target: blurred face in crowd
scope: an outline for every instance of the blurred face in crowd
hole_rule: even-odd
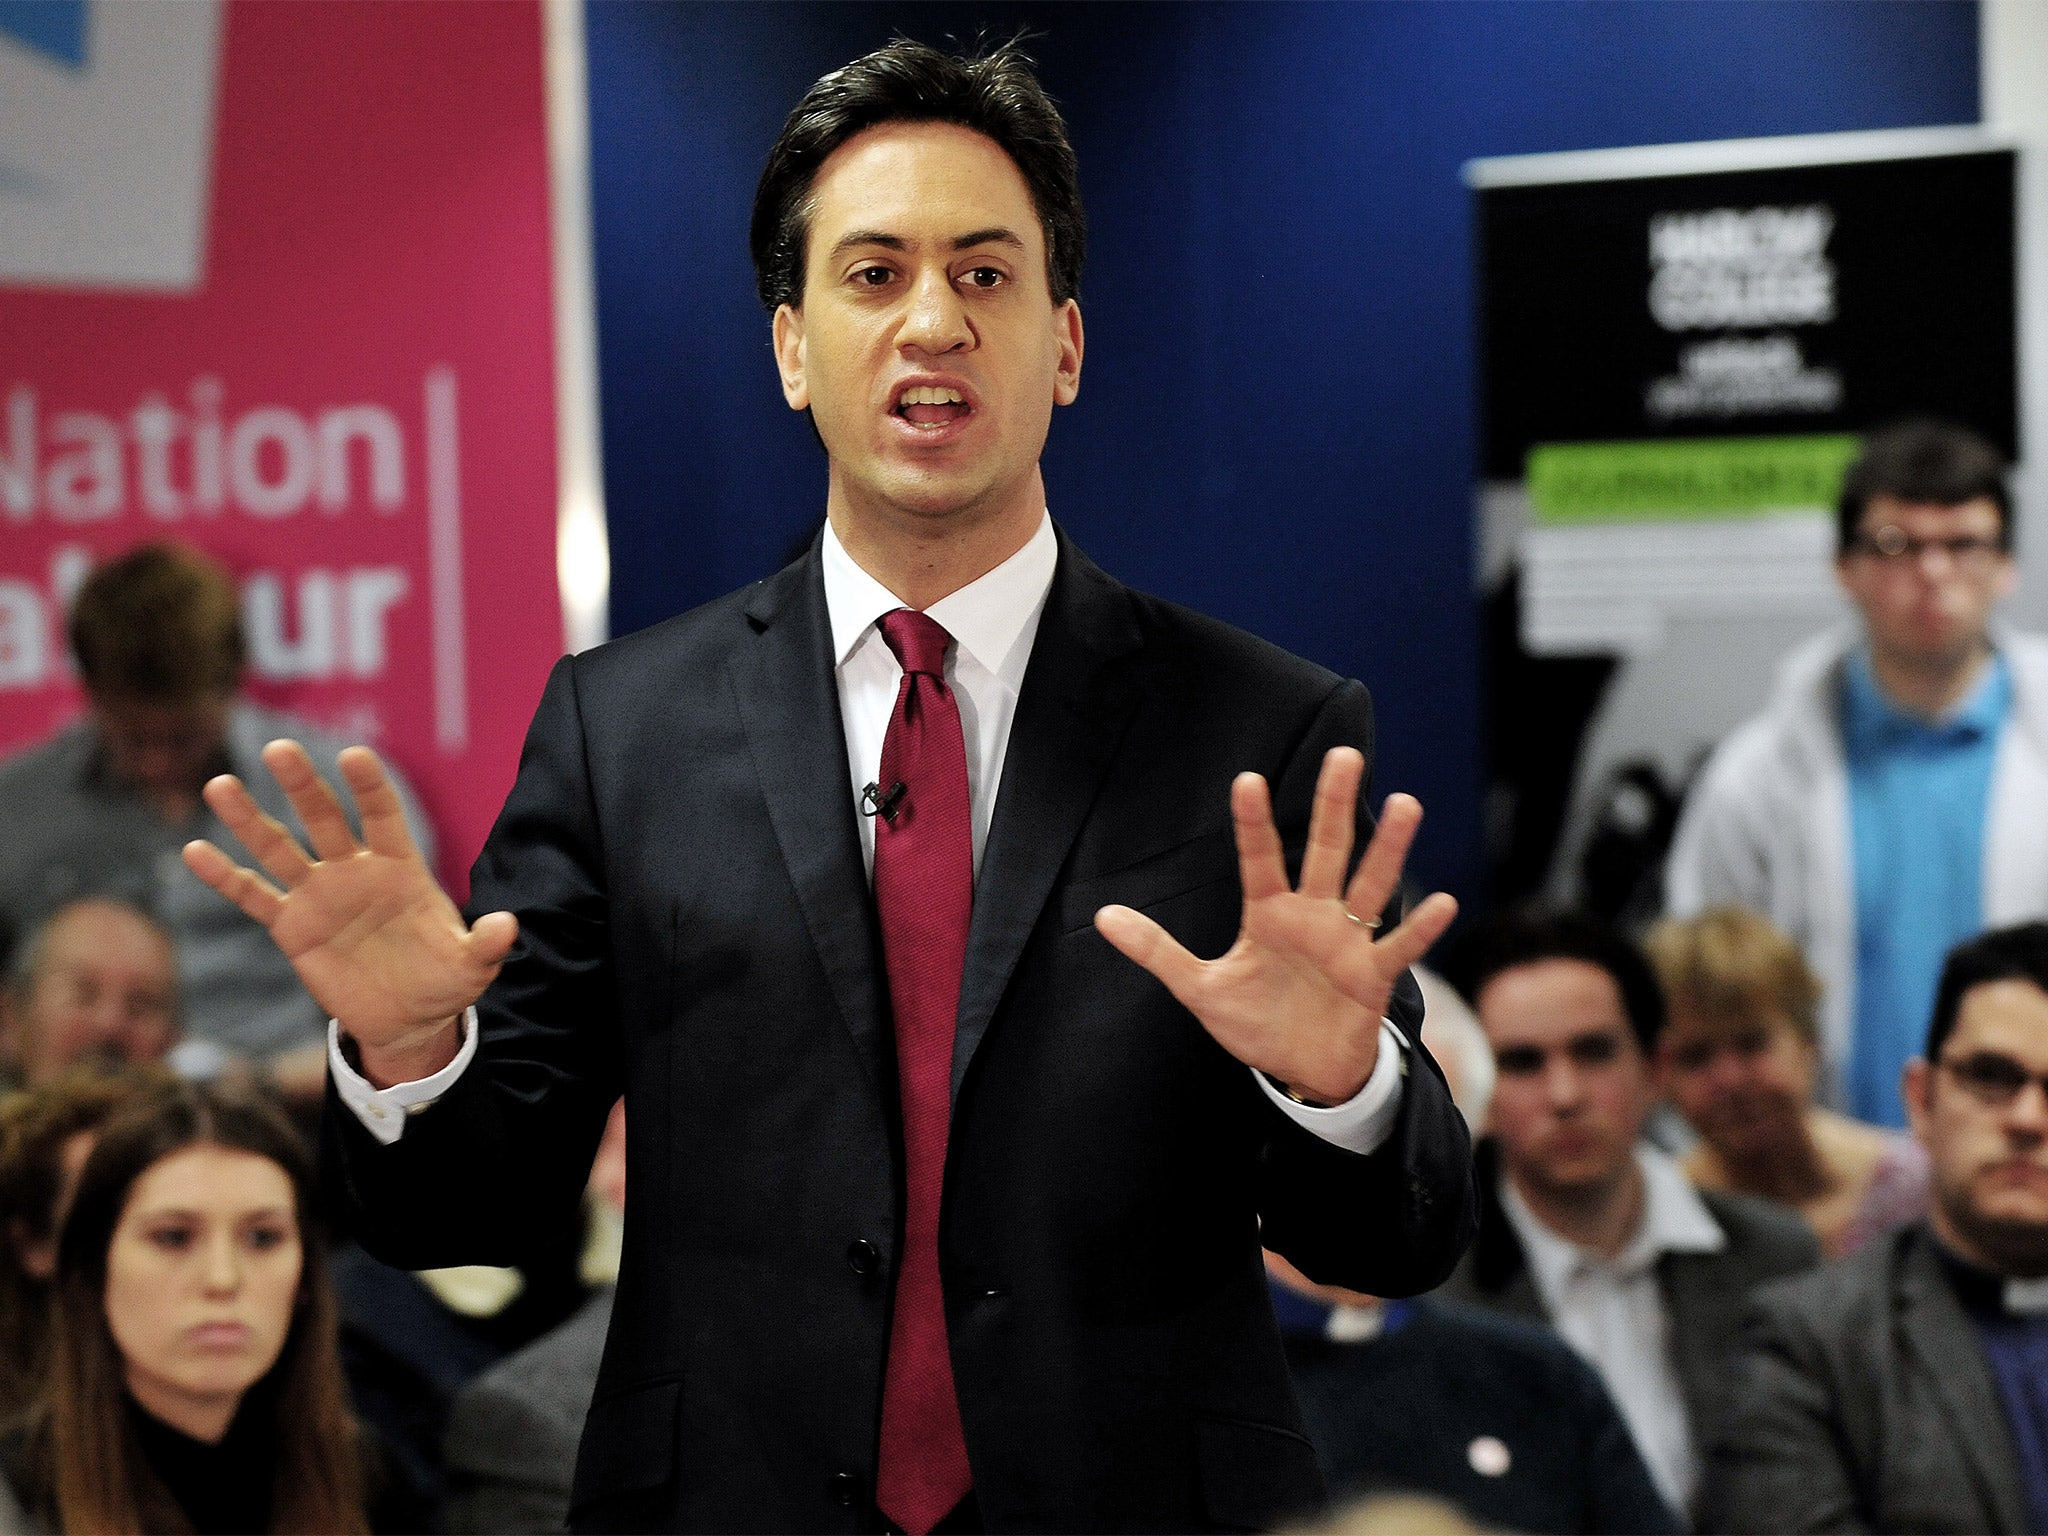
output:
[[[1906,502],[1881,493],[1870,498],[1860,518],[1857,543],[1837,561],[1837,574],[1845,591],[1860,612],[1878,659],[1920,669],[1965,665],[1984,647],[1991,611],[2014,587],[2017,571],[2011,555],[2000,547],[1998,509],[1987,496],[1954,506]]]
[[[1506,1170],[1526,1196],[1571,1199],[1594,1195],[1626,1179],[1635,1143],[1654,1101],[1650,1069],[1627,1018],[1619,988],[1605,969],[1579,959],[1551,958],[1512,967],[1489,980],[1476,998],[1476,1011],[1493,1050],[1498,1072],[1488,1123],[1497,1140]]]
[[[953,124],[895,122],[869,129],[836,148],[813,181],[802,307],[783,305],[774,318],[775,345],[786,399],[793,409],[808,409],[829,455],[831,515],[868,527],[910,527],[1038,516],[1044,503],[1037,467],[1054,404],[1076,397],[1083,341],[1078,305],[1051,303],[1043,230],[1021,171],[990,138]]]
[[[1818,1062],[1814,1049],[1784,1012],[1764,1003],[1738,1016],[1714,1016],[1674,995],[1666,1028],[1659,1038],[1658,1062],[1660,1083],[1674,1106],[1715,1150],[1737,1160],[1784,1144],[1797,1130],[1811,1104]]]
[[[43,932],[30,975],[0,1003],[5,1041],[31,1087],[79,1064],[124,1065],[161,1060],[178,1039],[176,957],[167,935],[137,912],[119,903],[85,899],[59,911]]]
[[[2048,994],[2025,980],[2007,979],[1981,984],[1965,993],[1953,1029],[1934,1062],[1916,1061],[1906,1069],[1905,1098],[1915,1135],[1928,1152],[1932,1169],[1933,1221],[1938,1233],[1965,1257],[2004,1274],[2031,1276],[2048,1274]]]
[[[226,769],[226,735],[232,696],[226,693],[209,693],[186,699],[161,699],[114,693],[97,693],[90,697],[94,722],[110,775],[155,803],[197,807],[197,793],[209,777]]]
[[[293,1188],[285,1171],[266,1157],[235,1149],[199,1143],[166,1155],[136,1180],[112,1237],[106,1265],[105,1313],[133,1397],[158,1418],[204,1440],[224,1434],[243,1393],[272,1367],[284,1346],[299,1293],[303,1257]]]

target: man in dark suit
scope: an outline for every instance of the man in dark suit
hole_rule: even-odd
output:
[[[1696,1189],[1671,1158],[1642,1139],[1657,1094],[1651,1066],[1665,1011],[1658,984],[1640,950],[1618,932],[1582,919],[1520,915],[1500,918],[1465,935],[1446,972],[1470,1000],[1494,1052],[1497,1074],[1487,1139],[1477,1160],[1481,1231],[1445,1294],[1553,1325],[1601,1374],[1669,1504],[1682,1511],[1691,1506],[1704,1439],[1723,1412],[1727,1354],[1736,1344],[1749,1294],[1758,1285],[1816,1264],[1818,1242],[1797,1214],[1756,1199]]]
[[[1407,968],[1451,919],[1447,896],[1378,935],[1420,808],[1398,796],[1351,874],[1371,727],[1364,689],[1241,634],[1115,584],[1052,527],[1037,464],[1053,408],[1079,391],[1082,225],[1073,157],[1057,115],[1013,47],[967,61],[901,42],[818,81],[785,124],[756,198],[753,244],[787,403],[810,414],[828,457],[827,525],[807,557],[762,584],[557,667],[535,717],[514,789],[472,877],[473,924],[452,910],[407,848],[373,756],[342,758],[366,823],[359,849],[293,747],[265,757],[310,817],[311,859],[223,781],[208,791],[271,880],[196,846],[192,866],[266,924],[338,1021],[331,1145],[367,1243],[407,1266],[488,1260],[532,1203],[572,1200],[611,1099],[627,1096],[632,1203],[610,1337],[580,1457],[572,1520],[580,1529],[1187,1529],[1270,1525],[1320,1492],[1264,1290],[1259,1236],[1312,1275],[1398,1296],[1448,1273],[1471,1227],[1466,1136],[1426,1050]]]
[[[1705,1482],[1704,1529],[1719,1531],[2028,1532],[2048,1531],[2048,923],[1987,933],[1950,953],[1940,982],[1925,1057],[1908,1064],[1903,1089],[1914,1132],[1931,1157],[1933,1198],[1928,1222],[1913,1224],[1825,1269],[1760,1292],[1734,1376],[1733,1410],[1715,1440]]]

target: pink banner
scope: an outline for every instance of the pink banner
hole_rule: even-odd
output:
[[[81,0],[87,19],[82,65],[0,38],[0,751],[41,738],[80,708],[62,637],[65,600],[93,561],[149,538],[182,538],[217,554],[242,581],[254,696],[379,747],[413,780],[442,841],[442,875],[456,893],[511,780],[524,727],[564,635],[556,578],[556,419],[542,22],[538,0],[387,4],[251,0],[152,7]]]

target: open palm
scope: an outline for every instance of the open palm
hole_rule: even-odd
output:
[[[1231,1055],[1316,1102],[1341,1103],[1360,1091],[1377,1061],[1380,1025],[1399,977],[1441,936],[1456,914],[1456,901],[1441,892],[1425,899],[1394,929],[1380,937],[1376,917],[1393,895],[1422,813],[1419,803],[1407,795],[1390,796],[1356,873],[1345,883],[1365,762],[1355,748],[1330,750],[1320,769],[1299,884],[1290,887],[1266,781],[1257,774],[1241,774],[1230,792],[1244,899],[1240,933],[1229,951],[1212,961],[1200,961],[1153,920],[1127,907],[1107,906],[1095,915],[1098,929],[1114,947],[1159,979]]]
[[[364,838],[358,842],[336,797],[297,742],[275,741],[265,747],[262,760],[283,786],[307,834],[310,852],[283,825],[262,811],[239,780],[228,774],[208,782],[205,800],[270,878],[240,865],[209,841],[194,841],[183,852],[192,871],[267,929],[314,999],[367,1051],[403,1051],[439,1033],[487,988],[518,932],[510,913],[492,913],[470,927],[436,882],[411,838],[396,791],[375,754],[359,746],[344,751],[338,764],[359,809]]]

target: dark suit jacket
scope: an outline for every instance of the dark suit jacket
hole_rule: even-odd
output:
[[[492,1260],[531,1204],[575,1199],[612,1096],[627,1093],[630,1206],[610,1341],[581,1451],[573,1525],[854,1531],[869,1513],[903,1183],[886,986],[848,779],[817,546],[808,557],[757,586],[557,666],[539,707],[512,794],[474,871],[472,908],[516,911],[522,939],[482,1006],[482,1045],[473,1068],[391,1148],[378,1147],[346,1112],[328,1116],[364,1242],[410,1266]],[[1415,1052],[1392,1140],[1364,1158],[1302,1131],[1157,983],[1100,939],[1091,916],[1109,901],[1146,909],[1201,955],[1225,950],[1240,918],[1227,786],[1240,769],[1270,777],[1284,834],[1298,849],[1324,750],[1372,743],[1365,690],[1237,631],[1117,585],[1064,541],[1017,709],[977,889],[958,1018],[940,1246],[955,1385],[981,1513],[991,1529],[1097,1530],[1267,1525],[1320,1493],[1266,1295],[1259,1236],[1314,1276],[1395,1296],[1434,1285],[1454,1264],[1473,1223],[1466,1136],[1433,1062]],[[1394,1009],[1413,1024],[1420,1000],[1408,983]]]
[[[1415,1491],[1447,1500],[1489,1528],[1530,1532],[1678,1533],[1686,1529],[1658,1492],[1620,1414],[1597,1374],[1549,1329],[1431,1297],[1417,1302],[1401,1327],[1368,1342],[1352,1343],[1288,1332],[1285,1346],[1306,1422],[1335,1499],[1392,1491]],[[1474,1445],[1489,1437],[1506,1450],[1505,1466],[1474,1454]]]
[[[1821,1261],[1817,1240],[1802,1218],[1782,1206],[1743,1195],[1701,1189],[1701,1198],[1728,1239],[1725,1248],[1711,1253],[1667,1253],[1658,1260],[1658,1279],[1669,1323],[1673,1366],[1685,1404],[1694,1444],[1704,1453],[1713,1427],[1727,1412],[1728,1360],[1739,1341],[1751,1293],[1765,1283],[1812,1268]],[[1548,1316],[1513,1226],[1499,1200],[1498,1146],[1484,1141],[1475,1165],[1481,1214],[1479,1235],[1444,1291],[1446,1295],[1545,1323]]]
[[[1703,1529],[1714,1531],[2023,1532],[2030,1526],[2011,1433],[1978,1336],[1946,1276],[1927,1227],[1916,1223],[1874,1242],[1845,1260],[1758,1293],[1744,1350],[1734,1368],[1734,1411],[1714,1440],[1703,1484]]]

